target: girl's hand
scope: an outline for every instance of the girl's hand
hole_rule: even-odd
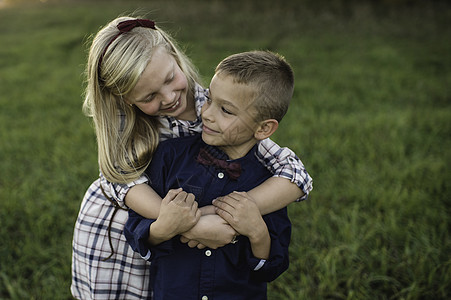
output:
[[[162,241],[168,240],[173,237],[179,234],[187,231],[193,227],[199,220],[201,213],[198,207],[193,194],[187,193],[180,188],[176,190],[170,190],[166,196],[162,201],[158,219],[150,226],[150,239],[152,244],[156,244]]]
[[[196,225],[186,232],[182,233],[181,241],[188,244],[191,248],[196,247],[200,249],[207,247],[212,249],[216,249],[230,243],[236,234],[235,230],[222,218],[215,214],[210,214],[208,215],[203,215],[199,220]]]
[[[213,202],[217,214],[230,224],[239,234],[246,236],[251,240],[260,237],[263,232],[267,231],[266,223],[265,223],[255,202],[246,192],[233,192],[226,196],[215,199]]]

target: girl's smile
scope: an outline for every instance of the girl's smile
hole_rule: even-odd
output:
[[[186,77],[173,56],[163,47],[158,47],[154,52],[149,63],[144,70],[140,78],[131,93],[127,97],[127,102],[131,104],[135,104],[139,109],[148,115],[153,116],[171,116],[179,119],[194,120],[197,118],[192,97],[188,97],[188,82]]]

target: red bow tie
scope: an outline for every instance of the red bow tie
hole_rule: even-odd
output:
[[[201,148],[198,155],[196,159],[197,161],[198,162],[204,165],[210,165],[215,166],[220,169],[224,170],[232,180],[236,180],[241,174],[241,167],[240,163],[234,162],[228,162],[225,160],[216,158],[208,152],[205,148]]]

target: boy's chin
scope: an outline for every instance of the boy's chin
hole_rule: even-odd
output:
[[[212,146],[217,146],[217,145],[212,137],[207,134],[203,132],[202,133],[202,138],[203,142],[204,142],[209,145]]]

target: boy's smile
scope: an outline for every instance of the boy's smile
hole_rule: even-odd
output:
[[[254,134],[259,125],[254,120],[256,112],[252,102],[254,99],[255,89],[251,86],[234,82],[234,77],[221,74],[215,74],[210,85],[210,97],[202,108],[202,113],[203,127],[202,138],[206,144],[220,147],[231,159],[237,159],[247,154],[257,141],[254,136]]]

